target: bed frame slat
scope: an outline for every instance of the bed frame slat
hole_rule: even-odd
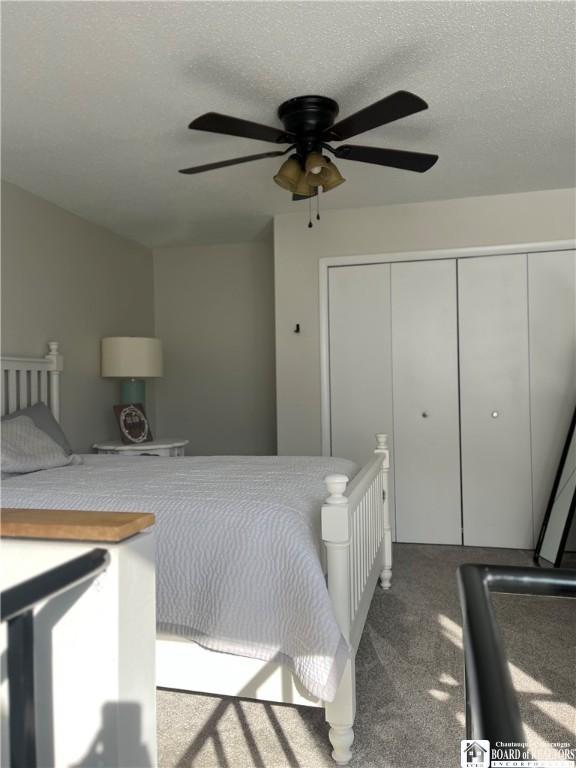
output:
[[[29,390],[28,381],[30,372],[26,370],[18,372],[18,387],[19,389],[18,406],[20,409],[28,407],[28,396]]]
[[[38,403],[38,372],[31,370],[30,373],[30,404]]]
[[[39,373],[40,383],[40,401],[48,405],[48,376],[46,371],[42,371]]]
[[[18,409],[18,403],[17,398],[18,394],[17,385],[17,370],[9,370],[8,375],[8,412],[11,413]]]

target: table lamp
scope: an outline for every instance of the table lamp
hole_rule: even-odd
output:
[[[158,338],[135,337],[106,337],[101,340],[101,376],[106,377],[113,377],[123,379],[121,386],[121,400],[122,404],[145,402],[145,378],[161,377],[163,373],[162,352],[161,342]]]

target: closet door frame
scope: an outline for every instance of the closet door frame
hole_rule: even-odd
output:
[[[320,357],[322,455],[329,456],[331,444],[330,383],[329,318],[329,290],[328,275],[331,267],[439,259],[459,259],[483,256],[487,257],[501,255],[572,250],[576,249],[576,239],[567,240],[521,243],[509,245],[469,247],[465,248],[385,253],[365,255],[349,255],[320,258],[319,265]]]

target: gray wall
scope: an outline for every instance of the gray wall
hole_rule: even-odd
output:
[[[576,190],[566,189],[358,209],[324,211],[319,225],[308,230],[305,211],[274,217],[275,279],[278,453],[313,455],[321,453],[320,349],[319,330],[319,259],[330,256],[372,254],[570,239],[576,237]],[[293,334],[295,323],[301,324],[301,334]]]
[[[3,270],[2,345],[6,354],[43,355],[48,339],[60,340],[65,358],[63,425],[77,450],[86,450],[92,442],[117,435],[111,407],[118,397],[118,383],[99,378],[99,339],[104,335],[157,335],[164,341],[165,378],[148,385],[148,410],[158,437],[183,436],[191,440],[191,453],[275,453],[275,353],[279,452],[312,455],[321,452],[320,413],[318,262],[324,256],[418,250],[563,239],[575,237],[574,190],[560,190],[341,211],[325,211],[320,225],[309,231],[303,212],[275,218],[274,251],[270,242],[156,249],[153,259],[150,251],[92,224],[10,184],[3,184]],[[274,347],[274,270],[276,306],[276,354]],[[294,324],[301,323],[302,333],[293,334]],[[154,393],[158,400],[154,419]]]
[[[163,434],[174,437],[182,436],[190,440],[188,452],[194,454],[273,454],[276,448],[274,362],[273,252],[271,241],[242,244],[162,248],[154,251],[154,268],[156,335],[164,341],[165,375],[158,383],[157,418]]]
[[[62,426],[76,451],[88,451],[93,442],[118,436],[112,409],[119,396],[118,381],[100,378],[99,342],[103,335],[154,335],[152,254],[148,249],[120,237],[11,184],[2,182],[2,348],[4,354],[42,356],[47,352],[47,341],[60,341],[65,367],[62,383]]]

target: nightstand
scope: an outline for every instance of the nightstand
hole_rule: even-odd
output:
[[[189,441],[184,439],[172,439],[168,439],[136,444],[125,444],[120,441],[113,441],[97,443],[92,446],[98,454],[109,454],[129,456],[142,455],[168,457],[184,456],[184,450]]]

